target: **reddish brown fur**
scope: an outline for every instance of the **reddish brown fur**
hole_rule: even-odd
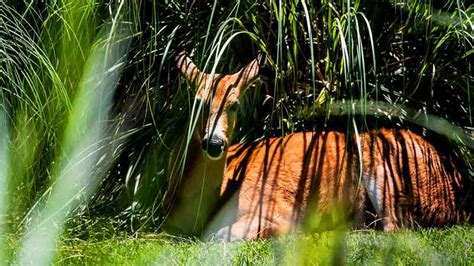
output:
[[[226,141],[231,137],[236,117],[227,107],[240,98],[241,94],[256,76],[258,69],[257,59],[235,74],[227,75],[201,73],[191,60],[181,55],[178,60],[178,66],[191,83],[198,87],[197,97],[207,103],[209,114],[204,119],[200,119],[189,145],[183,180],[177,192],[176,201],[165,226],[169,230],[188,235],[199,235],[228,240],[257,238],[283,234],[299,229],[300,224],[312,213],[327,214],[334,208],[344,211],[346,217],[355,219],[357,225],[361,225],[369,201],[386,231],[395,230],[401,227],[428,226],[438,226],[461,223],[469,218],[470,212],[466,210],[473,203],[462,183],[467,177],[461,176],[451,155],[444,155],[422,137],[404,129],[381,129],[360,134],[359,142],[355,136],[348,136],[345,132],[327,131],[296,133],[280,138],[270,138],[255,143],[232,146],[218,158],[211,158],[201,151],[201,142],[204,137],[220,136]]]
[[[236,116],[235,112],[230,112],[228,107],[234,102],[238,102],[241,93],[256,77],[258,73],[258,60],[254,60],[237,73],[230,75],[217,74],[212,75],[200,72],[191,60],[183,53],[177,57],[177,63],[182,73],[192,85],[198,87],[196,98],[205,104],[207,117],[198,117],[196,126],[188,145],[185,168],[182,175],[171,166],[181,159],[178,153],[172,154],[168,171],[169,179],[173,181],[178,180],[179,187],[175,199],[167,199],[173,207],[165,222],[165,229],[174,233],[189,235],[198,235],[204,228],[219,199],[220,186],[225,166],[226,152],[219,158],[210,158],[202,150],[201,143],[204,138],[213,135],[220,135],[227,143],[234,127]],[[184,148],[186,140],[179,145]],[[188,128],[193,126],[190,120]]]
[[[224,199],[232,201],[232,196],[227,199],[226,194],[237,193],[232,204],[224,204],[221,211],[225,214],[235,213],[234,219],[225,219],[218,215],[208,234],[218,238],[232,240],[246,238],[266,237],[279,234],[285,234],[296,229],[307,213],[328,213],[333,208],[338,206],[347,211],[348,217],[362,217],[365,211],[364,202],[369,193],[366,182],[373,179],[381,196],[377,215],[382,221],[383,229],[389,231],[404,227],[413,227],[417,225],[438,226],[461,223],[469,218],[469,213],[463,210],[467,207],[459,195],[465,195],[461,183],[461,175],[456,169],[451,157],[441,156],[435,147],[418,135],[403,129],[382,129],[362,134],[362,178],[359,174],[359,157],[354,136],[346,145],[346,133],[337,131],[296,133],[280,138],[271,138],[249,145],[234,145],[229,150],[227,167],[221,188],[221,195]],[[362,225],[363,221],[359,220],[357,225]]]

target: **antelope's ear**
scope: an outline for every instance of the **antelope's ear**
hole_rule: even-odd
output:
[[[242,86],[246,87],[250,85],[256,79],[257,79],[260,73],[261,67],[266,61],[266,58],[264,54],[259,54],[256,59],[255,59],[248,64],[240,71],[238,73],[240,76]]]
[[[274,76],[273,70],[271,66],[269,58],[264,54],[259,54],[259,57],[256,59],[259,59],[259,67],[260,65],[259,75],[262,79],[267,80],[272,79],[270,78]]]
[[[192,84],[196,84],[196,81],[203,75],[197,67],[187,55],[186,51],[181,51],[177,56],[175,60],[178,68],[183,76],[184,77]]]
[[[250,82],[258,76],[260,68],[260,60],[261,62],[262,55],[259,55],[257,58],[252,61],[241,70],[241,72],[243,76],[243,78],[246,82],[246,83]]]

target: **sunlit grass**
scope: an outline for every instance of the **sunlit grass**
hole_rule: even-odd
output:
[[[89,240],[65,239],[60,246],[60,251],[55,259],[56,264],[147,264],[152,263],[168,265],[172,264],[227,265],[238,264],[271,265],[334,264],[346,263],[350,265],[389,263],[390,264],[435,264],[439,265],[452,264],[470,264],[474,262],[474,230],[469,227],[457,227],[449,229],[427,229],[412,231],[403,231],[395,233],[383,233],[374,231],[345,233],[331,231],[317,234],[293,236],[277,239],[258,241],[245,241],[229,243],[215,242],[205,242],[175,239],[155,234],[140,234],[134,237],[121,234],[116,235],[112,238],[96,239],[92,231]]]
[[[108,130],[106,122],[111,104],[111,100],[122,69],[123,60],[128,48],[127,42],[123,43],[117,42],[118,37],[122,38],[127,36],[115,36],[104,43],[99,44],[86,63],[83,79],[80,84],[65,131],[62,148],[64,152],[58,160],[57,166],[53,167],[52,174],[54,181],[50,191],[44,200],[44,204],[35,205],[29,212],[29,220],[27,230],[22,242],[22,246],[18,259],[20,264],[36,263],[43,264],[48,264],[56,249],[56,242],[62,231],[63,225],[67,218],[73,215],[78,206],[85,206],[100,182],[101,175],[105,172],[110,165],[111,158],[105,158],[110,161],[102,162],[113,142],[107,137]],[[104,30],[108,37],[110,32]],[[113,31],[112,35],[117,35]]]
[[[87,34],[79,31],[87,28],[82,20],[90,16],[89,3],[65,2],[61,14],[72,16],[63,20],[62,42],[52,57],[58,56],[58,65],[53,65],[42,52],[36,52],[37,57],[28,58],[27,52],[31,49],[37,51],[42,48],[35,44],[28,30],[11,28],[9,32],[15,31],[24,38],[18,43],[3,42],[8,49],[4,52],[18,53],[20,57],[25,57],[25,64],[33,69],[39,61],[40,65],[49,66],[50,76],[35,76],[36,71],[28,72],[29,68],[20,68],[13,58],[6,60],[7,66],[4,70],[11,89],[17,90],[18,94],[1,99],[0,129],[2,134],[0,159],[2,170],[0,174],[1,186],[0,226],[10,224],[9,230],[0,230],[2,236],[10,230],[25,231],[19,243],[16,259],[17,263],[24,264],[37,263],[41,265],[48,264],[55,253],[58,239],[62,233],[64,223],[77,212],[79,207],[86,208],[102,177],[114,160],[110,155],[115,138],[111,137],[109,118],[114,93],[122,72],[129,47],[130,33],[120,20],[122,16],[119,7],[112,23],[103,25],[100,33]],[[9,28],[20,22],[13,10],[3,7],[1,12],[11,12],[13,18],[3,23],[10,23]],[[31,170],[38,159],[47,150],[50,157],[34,168],[38,174]],[[53,83],[58,77],[67,84],[59,82],[52,86],[52,91],[45,88]],[[9,206],[11,210],[18,209],[18,213],[6,215],[5,211]],[[54,142],[43,141],[50,134],[54,136]],[[21,102],[31,94],[34,98],[25,104]],[[23,213],[17,206],[27,206],[28,210]],[[10,122],[6,121],[5,110],[9,113]],[[72,28],[74,23],[79,23],[79,29]],[[16,180],[13,184],[7,186],[8,180]],[[6,252],[4,257],[10,256],[13,252]],[[33,80],[25,85],[22,80]],[[55,127],[56,122],[65,126]],[[20,72],[25,76],[14,76]],[[2,244],[2,252],[6,250]],[[24,192],[17,196],[18,191]],[[122,132],[112,132],[118,135]],[[90,51],[82,50],[87,47]],[[42,182],[38,186],[35,182]],[[21,213],[22,217],[15,217]],[[9,154],[11,159],[7,160]]]
[[[183,127],[190,114],[195,123],[199,116],[192,89],[178,86],[173,59],[177,49],[194,50],[199,65],[209,72],[230,72],[262,52],[268,56],[273,75],[270,82],[246,94],[234,142],[245,141],[302,130],[315,129],[311,122],[314,116],[325,117],[338,111],[345,115],[374,115],[405,120],[453,140],[457,145],[472,148],[472,140],[459,126],[472,127],[472,67],[470,62],[473,52],[473,6],[464,1],[450,1],[438,7],[433,1],[380,1],[386,9],[380,22],[380,10],[372,11],[373,4],[360,1],[203,1],[193,4],[176,1],[116,1],[111,4],[93,0],[35,1],[0,1],[0,258],[7,258],[9,262],[108,263],[274,263],[295,264],[309,262],[330,263],[344,261],[351,263],[472,263],[473,232],[470,227],[441,230],[408,231],[392,234],[370,232],[343,234],[326,233],[300,238],[227,244],[177,241],[155,235],[141,234],[136,238],[129,237],[129,232],[159,230],[166,213],[163,195],[172,190],[167,176],[170,154],[185,151],[179,140],[187,137]],[[87,224],[98,216],[110,216],[118,222],[112,226],[116,238],[95,239],[104,232],[92,232],[89,239],[79,241],[70,230],[68,222]],[[345,106],[345,110],[321,109],[322,105],[342,99],[358,100],[356,105]],[[454,96],[445,102],[432,101],[438,94]],[[175,165],[179,173],[186,166],[182,157]],[[365,124],[363,120],[348,124],[356,130]],[[384,102],[379,106],[366,103],[370,99]]]
[[[0,90],[0,257],[5,257],[4,251],[5,252],[7,247],[5,237],[1,237],[5,235],[5,228],[6,224],[5,220],[7,215],[8,185],[8,155],[7,144],[9,140],[8,138],[8,134],[6,118],[6,111],[2,103],[3,99],[3,94]]]

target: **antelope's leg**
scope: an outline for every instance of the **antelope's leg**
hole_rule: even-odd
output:
[[[248,215],[239,218],[236,222],[230,225],[224,227],[218,230],[212,237],[213,239],[227,241],[233,241],[240,240],[244,239],[253,240],[260,238],[267,238],[282,233],[282,227],[279,223],[270,220],[263,217],[259,217],[252,215]]]
[[[242,199],[239,198],[239,190],[225,204],[214,218],[206,230],[203,235],[204,239],[213,239],[227,241],[233,241],[243,239],[250,239],[265,238],[282,233],[288,232],[291,224],[285,218],[284,213],[278,212],[268,212],[269,209],[267,203],[255,208],[255,205],[242,203]]]
[[[363,175],[363,183],[368,197],[371,203],[379,218],[382,219],[382,224],[383,230],[387,232],[394,231],[398,229],[397,220],[398,220],[394,212],[394,204],[393,200],[390,196],[393,190],[393,184],[390,178],[386,177],[377,179],[375,175]]]
[[[362,180],[368,197],[381,222],[384,231],[393,231],[398,229],[399,222],[396,211],[397,200],[394,195],[397,189],[397,180],[401,180],[396,168],[393,162],[400,161],[397,154],[403,149],[398,146],[393,132],[389,131],[383,134],[383,138],[380,134],[378,135],[368,134],[364,135],[362,160],[363,162],[363,173]]]

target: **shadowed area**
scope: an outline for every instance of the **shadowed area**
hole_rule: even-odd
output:
[[[469,192],[472,185],[468,177],[462,175],[457,169],[461,169],[452,156],[439,153],[437,149],[420,136],[406,130],[396,129],[381,129],[360,134],[362,158],[358,155],[355,136],[348,136],[345,132],[331,131],[296,133],[284,137],[267,139],[259,142],[232,146],[229,151],[227,168],[221,190],[221,206],[208,232],[216,232],[215,237],[230,240],[245,238],[266,237],[277,234],[283,234],[300,229],[301,222],[308,221],[307,213],[314,215],[327,215],[338,209],[342,218],[354,221],[356,226],[372,225],[389,231],[404,227],[453,225],[467,221],[472,211],[472,197]],[[375,211],[375,215],[365,215],[369,211]],[[359,176],[360,165],[362,165],[362,176]]]
[[[175,192],[167,196],[170,212],[165,224],[165,230],[174,234],[199,235],[206,225],[210,215],[213,211],[219,198],[220,185],[224,171],[228,144],[235,126],[236,118],[236,112],[240,97],[243,92],[257,77],[262,59],[261,55],[234,74],[202,73],[184,52],[179,54],[176,60],[177,66],[189,84],[196,87],[196,98],[191,116],[187,125],[188,136],[183,140],[182,149],[171,157],[170,162],[182,161],[181,170],[175,171],[170,165],[168,171],[169,179],[173,184]]]
[[[178,182],[176,200],[165,227],[181,234],[190,234],[229,240],[265,238],[297,231],[302,229],[321,230],[350,223],[357,227],[368,226],[390,231],[405,227],[430,226],[441,226],[463,223],[469,219],[472,211],[471,180],[457,169],[464,169],[451,153],[437,148],[420,136],[408,130],[394,128],[373,130],[355,134],[335,130],[294,133],[283,137],[269,138],[253,143],[235,145],[227,149],[236,121],[235,108],[243,91],[257,78],[262,58],[257,58],[236,73],[227,75],[201,72],[197,67],[183,52],[176,59],[178,67],[190,85],[196,86],[197,91],[194,111],[189,121],[185,161],[181,175],[184,179]]]

